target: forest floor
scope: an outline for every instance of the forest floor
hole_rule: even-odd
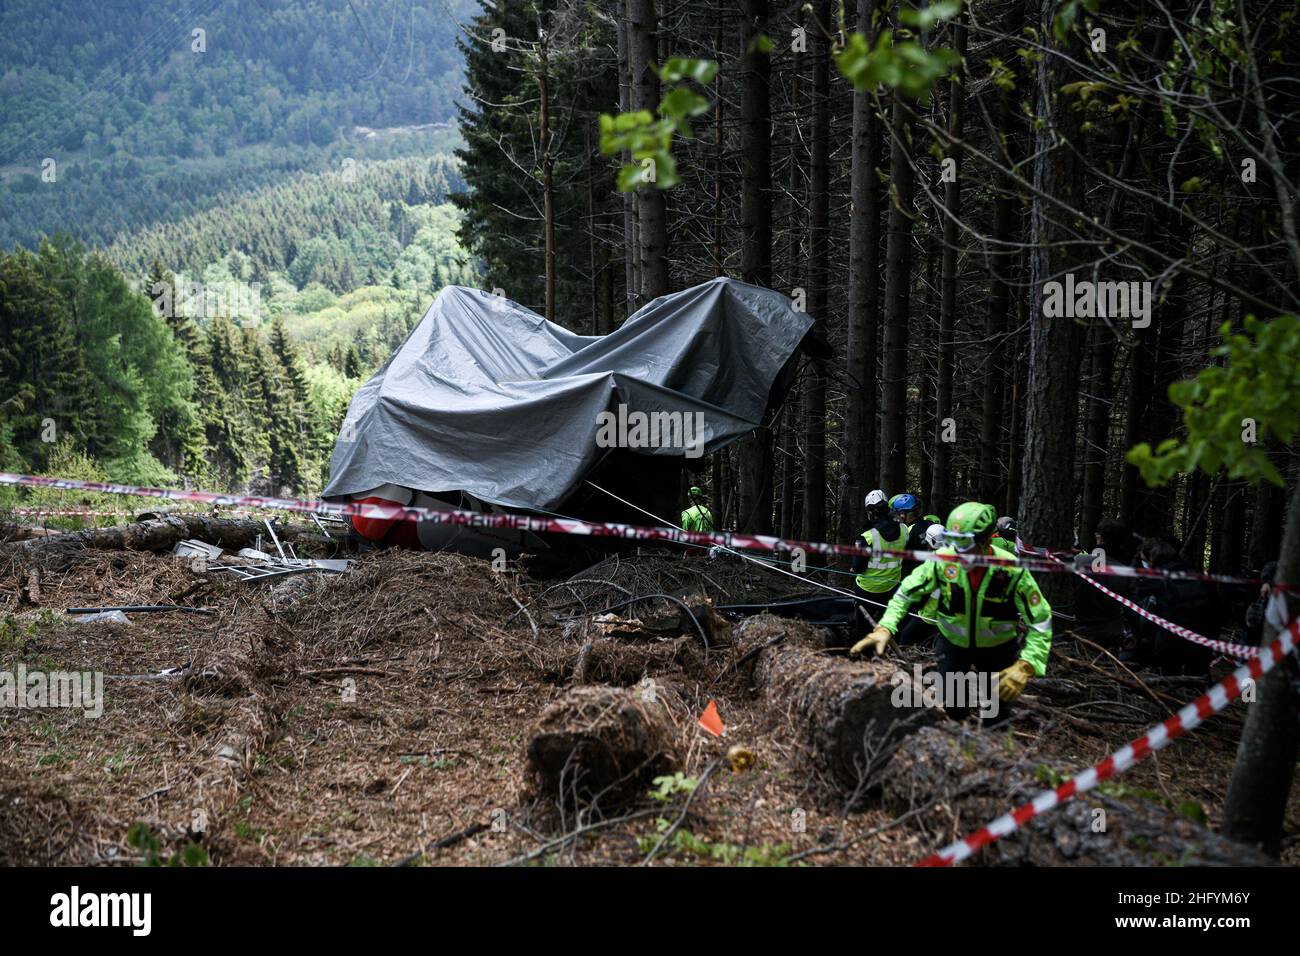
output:
[[[854,808],[812,768],[787,716],[763,705],[724,638],[706,654],[694,632],[654,636],[597,614],[629,592],[704,590],[716,601],[780,597],[783,580],[738,562],[641,556],[612,561],[574,576],[572,585],[492,571],[489,563],[454,555],[390,551],[362,556],[342,575],[298,575],[274,585],[219,583],[173,557],[122,551],[89,551],[69,569],[43,571],[0,551],[0,669],[103,671],[103,716],[59,709],[0,710],[0,864],[121,864],[165,861],[196,843],[213,865],[635,864],[646,860],[667,826],[673,837],[655,851],[655,865],[710,864],[907,865],[985,822],[940,803],[937,812],[902,814],[881,800]],[[526,749],[539,714],[576,682],[644,688],[647,677],[662,696],[682,772],[698,786],[670,786],[657,799],[648,793],[602,817],[574,818],[530,780]],[[1199,692],[1196,688],[1124,672],[1096,646],[1058,631],[1051,674],[1075,699],[1064,705],[1030,689],[1007,727],[985,733],[1045,781],[1081,771]],[[1245,705],[1230,710],[1107,785],[1109,799],[1152,803],[1172,815],[1204,815],[1212,829],[1219,821]],[[217,614],[138,614],[128,623],[74,623],[62,612],[71,606],[166,603],[185,593]],[[1292,802],[1283,862],[1300,863],[1300,804]],[[727,726],[720,740],[695,721],[712,699]],[[754,755],[753,767],[735,773],[723,755],[738,743]],[[927,651],[908,650],[905,662],[927,660]]]

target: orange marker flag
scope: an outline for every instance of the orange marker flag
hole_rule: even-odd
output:
[[[724,730],[724,725],[717,708],[715,701],[710,700],[699,720],[700,726],[716,737],[721,737]]]

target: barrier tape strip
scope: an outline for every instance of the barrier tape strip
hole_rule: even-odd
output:
[[[1280,593],[1275,592],[1270,600],[1270,619],[1280,630],[1279,636],[1269,646],[1257,649],[1258,654],[1204,694],[1087,770],[1055,788],[1044,790],[1028,802],[919,862],[916,866],[951,866],[966,859],[978,850],[1017,830],[1030,820],[1093,788],[1113,776],[1122,772],[1193,729],[1241,695],[1245,680],[1256,681],[1294,649],[1300,636],[1300,618],[1284,624],[1286,612]]]
[[[1131,600],[1111,590],[1079,570],[1070,568],[1073,573],[1108,596],[1116,600],[1142,617],[1170,632],[1191,642],[1240,659],[1258,656],[1259,648],[1206,637],[1165,619],[1138,605]]]
[[[1191,630],[1169,621],[1138,605],[1129,599],[1109,589],[1072,565],[1059,555],[1045,549],[1033,549],[1016,537],[1016,552],[1021,555],[1046,556],[1056,561],[1080,578],[1110,597],[1118,601],[1145,619],[1182,638],[1241,660],[1256,656],[1259,652],[1259,648],[1205,637]],[[1286,591],[1290,588],[1279,588]]]
[[[226,508],[243,507],[321,515],[360,516],[384,520],[415,520],[472,527],[505,528],[534,532],[722,546],[738,550],[876,557],[880,554],[869,547],[797,540],[735,532],[690,532],[670,527],[651,527],[563,518],[352,502],[344,503],[273,497],[231,495],[204,491],[159,488],[0,472],[0,485],[17,485],[200,502]],[[941,556],[929,551],[889,550],[890,558],[919,561],[942,560],[969,566],[1008,566],[1049,573],[1066,571],[1054,560],[1035,557],[1027,559],[960,553]],[[1263,581],[1184,571],[1173,571],[1110,565],[1102,573],[1116,576],[1200,580],[1239,585],[1260,585]]]
[[[1146,577],[1179,580],[1188,580],[1235,585],[1259,585],[1266,584],[1284,591],[1296,591],[1293,587],[1256,579],[1239,578],[1226,575],[1188,571],[1174,571],[1163,569],[1117,565],[1103,561],[1103,567],[1092,572],[1097,574],[1126,577]],[[1030,564],[1045,558],[1064,563],[1073,561],[1073,554],[1053,552],[1048,549],[1032,548],[1017,537],[1014,543],[1016,554],[1023,560],[1026,555],[1031,558]],[[1084,555],[1089,552],[1077,552]]]

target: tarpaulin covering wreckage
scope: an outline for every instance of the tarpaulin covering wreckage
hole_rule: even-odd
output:
[[[781,293],[721,277],[650,302],[608,336],[578,335],[503,297],[456,285],[442,290],[406,341],[354,396],[333,453],[326,497],[335,500],[379,500],[435,507],[506,509],[645,521],[599,501],[586,478],[657,513],[674,517],[683,460],[710,453],[753,430],[783,397],[796,363],[793,359],[813,323]],[[364,537],[475,551],[502,545],[514,551],[539,544],[525,535],[420,523],[419,529],[388,527],[411,523],[358,520],[354,524]]]

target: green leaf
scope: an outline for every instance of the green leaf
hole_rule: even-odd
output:
[[[939,21],[953,18],[959,14],[961,7],[961,0],[940,0],[921,10],[906,8],[900,9],[898,15],[900,22],[921,30],[927,30]]]
[[[657,71],[662,81],[666,83],[674,83],[689,79],[704,85],[711,83],[718,72],[718,63],[712,60],[671,57]]]
[[[1225,359],[1224,365],[1206,368],[1193,378],[1172,384],[1167,391],[1171,401],[1183,409],[1185,439],[1165,438],[1153,452],[1146,443],[1133,447],[1125,457],[1151,486],[1166,483],[1176,475],[1198,469],[1211,474],[1224,466],[1232,478],[1283,485],[1283,478],[1264,450],[1264,437],[1270,433],[1286,444],[1300,428],[1300,366],[1292,358],[1300,352],[1300,318],[1288,313],[1265,323],[1252,315],[1243,320],[1244,334],[1233,333],[1227,322],[1220,329],[1222,344],[1211,350],[1211,355]],[[1243,420],[1255,422],[1255,442],[1245,440]]]
[[[663,98],[659,106],[659,113],[666,118],[670,118],[679,123],[688,117],[701,115],[708,112],[710,104],[707,98],[685,87],[677,87],[668,92]]]

